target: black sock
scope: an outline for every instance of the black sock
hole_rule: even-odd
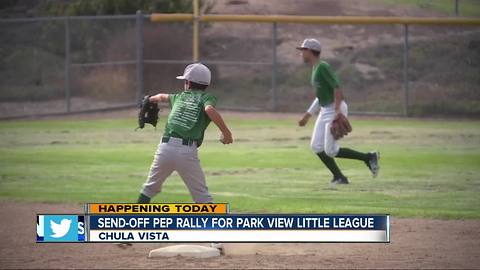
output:
[[[368,162],[370,158],[370,154],[368,153],[363,153],[347,148],[340,148],[338,153],[336,157],[341,158],[353,159],[360,160],[367,162]]]
[[[137,201],[137,203],[143,204],[147,204],[150,203],[151,199],[151,198],[147,196],[142,193],[141,193]]]
[[[342,173],[338,167],[334,159],[326,154],[323,150],[322,152],[317,154],[322,161],[331,172],[333,175],[335,179],[342,177],[344,177]]]

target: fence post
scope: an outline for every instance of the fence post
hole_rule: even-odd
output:
[[[198,62],[200,57],[199,54],[200,54],[199,49],[199,38],[200,40],[199,33],[199,25],[200,13],[199,0],[193,0],[193,35],[192,40],[193,38],[193,45],[192,43],[193,49],[193,62]]]
[[[272,80],[271,84],[272,90],[271,94],[272,102],[272,111],[276,111],[278,107],[277,92],[277,24],[275,21],[272,26]]]
[[[65,47],[64,68],[64,79],[65,97],[66,111],[69,112],[71,111],[71,107],[70,78],[70,65],[71,61],[70,56],[70,26],[69,17],[65,17],[65,22],[64,20],[65,28]]]
[[[144,94],[144,77],[143,54],[144,45],[143,34],[143,15],[141,10],[138,10],[136,14],[137,15],[136,20],[136,85],[137,91],[136,98],[136,102],[140,101]]]
[[[404,41],[403,62],[403,72],[404,94],[404,116],[408,116],[409,114],[408,110],[409,108],[409,78],[408,74],[409,64],[409,25],[405,23],[404,28]]]
[[[454,3],[455,1],[455,16],[458,16],[459,14],[459,0],[455,0]]]

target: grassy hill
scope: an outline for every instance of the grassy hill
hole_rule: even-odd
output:
[[[401,113],[403,109],[403,54],[402,31],[394,27],[374,26],[341,26],[282,25],[279,31],[278,106],[278,111],[304,111],[313,97],[308,83],[309,69],[301,64],[293,48],[297,42],[310,34],[326,42],[325,57],[336,69],[346,92],[351,111]],[[411,26],[410,72],[410,110],[412,115],[479,116],[480,37],[477,28],[419,27]],[[38,101],[47,102],[53,99],[62,99],[64,95],[64,35],[63,22],[43,23],[10,23],[0,25],[3,33],[0,38],[0,112],[4,111],[1,103],[7,102]],[[135,59],[134,21],[107,21],[97,22],[78,21],[72,24],[72,61],[77,63],[114,60],[115,61]],[[214,75],[214,83],[210,90],[220,97],[220,105],[226,107],[268,110],[272,108],[271,97],[271,70],[269,66],[243,66],[211,65]],[[271,61],[271,44],[269,26],[259,25],[249,29],[239,24],[230,24],[225,29],[214,24],[204,25],[201,45],[202,59],[245,61]],[[72,86],[72,96],[107,101],[113,98],[130,101],[134,95],[135,74],[134,65],[126,66],[90,68],[76,68],[71,70]],[[440,7],[448,7],[448,1],[357,1],[344,1],[304,2],[292,11],[301,14],[320,12],[324,6],[334,15],[357,14],[400,15],[415,11],[421,15],[444,14]],[[146,23],[145,36],[145,59],[177,59],[189,60],[191,52],[191,30],[188,24],[169,24],[163,25]],[[173,77],[183,69],[183,64],[167,64],[155,65],[147,64],[145,68],[145,88],[148,93],[162,89],[170,91],[181,86]],[[272,13],[288,13],[288,1],[279,1],[277,6],[267,1],[264,8],[256,2],[240,5],[228,5],[228,1],[221,1],[216,3],[212,12],[240,11],[248,13],[252,9]],[[476,1],[461,0],[459,5],[473,13],[478,10]],[[348,4],[359,2],[357,6]]]

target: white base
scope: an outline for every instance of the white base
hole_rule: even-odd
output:
[[[148,258],[169,257],[180,256],[198,258],[207,258],[216,257],[221,255],[220,250],[216,248],[209,247],[197,245],[175,245],[156,249],[150,251]]]

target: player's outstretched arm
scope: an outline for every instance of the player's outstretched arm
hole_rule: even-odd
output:
[[[216,125],[220,130],[222,132],[222,136],[221,141],[224,144],[228,144],[233,143],[233,139],[231,131],[228,128],[220,114],[219,114],[213,106],[209,105],[207,105],[204,110],[208,116]]]
[[[335,110],[336,114],[342,113],[341,112],[340,108],[343,98],[343,93],[341,89],[340,88],[336,88],[334,92],[335,100]]]
[[[308,122],[312,115],[318,112],[320,109],[318,98],[315,98],[311,105],[307,111],[303,116],[298,122],[299,126],[305,126]]]
[[[150,102],[155,103],[164,102],[168,102],[169,100],[169,94],[165,94],[161,93],[159,94],[150,96],[149,99]]]
[[[305,126],[308,122],[311,116],[312,115],[308,112],[306,112],[303,116],[298,122],[298,125],[301,126]]]

